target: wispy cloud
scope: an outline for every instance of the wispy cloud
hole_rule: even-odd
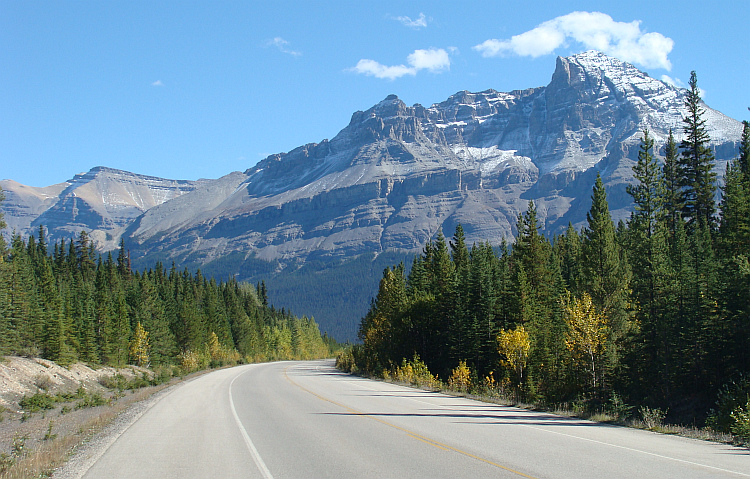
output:
[[[277,48],[280,52],[291,55],[296,57],[302,55],[301,51],[294,50],[290,48],[290,43],[286,40],[281,37],[276,37],[271,40],[267,40],[266,46],[271,46]]]
[[[151,86],[157,87],[161,87],[165,86],[163,82],[161,80],[157,80],[153,82],[152,81]]]
[[[348,70],[358,73],[379,78],[392,80],[407,75],[416,75],[418,71],[425,70],[435,73],[437,73],[450,69],[450,59],[447,51],[443,49],[436,49],[432,48],[425,50],[419,49],[408,55],[406,64],[391,66],[382,65],[376,61],[368,59],[361,59],[356,66]]]
[[[673,78],[665,74],[660,77],[663,82],[675,87],[684,88],[685,86],[684,81],[683,83],[680,79],[674,78]]]
[[[661,76],[661,80],[666,83],[677,88],[687,88],[687,85],[681,80],[677,78],[673,78],[665,74]],[[699,86],[698,91],[702,99],[705,99],[706,94],[705,90],[703,90]]]
[[[407,27],[416,29],[423,28],[427,27],[428,22],[428,18],[424,14],[420,12],[419,17],[413,20],[407,16],[398,16],[393,18],[401,23]]]
[[[609,15],[598,12],[574,12],[545,22],[530,30],[505,40],[490,39],[472,48],[486,57],[512,55],[536,57],[553,53],[558,48],[568,45],[569,41],[582,45],[585,49],[594,49],[623,60],[641,65],[648,68],[658,68],[671,69],[671,63],[668,58],[674,44],[673,40],[656,32],[645,32],[641,30],[639,20],[628,23],[614,21]]]

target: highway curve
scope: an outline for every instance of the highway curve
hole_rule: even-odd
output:
[[[606,478],[674,477],[679,479],[728,477],[733,478],[750,477],[750,453],[748,449],[565,418],[547,414],[491,404],[354,377],[337,372],[330,361],[260,363],[215,371],[180,385],[157,402],[115,440],[82,477],[89,478],[366,478],[455,478],[459,477]]]

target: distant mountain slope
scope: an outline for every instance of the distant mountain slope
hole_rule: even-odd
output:
[[[204,181],[169,180],[132,173],[105,167],[96,167],[88,172],[79,174],[67,182],[43,188],[25,186],[10,180],[1,181],[0,185],[6,193],[6,202],[3,206],[10,227],[25,235],[36,234],[39,225],[45,225],[52,240],[74,236],[82,230],[92,233],[100,249],[108,250],[117,247],[121,231],[145,211],[193,190]]]

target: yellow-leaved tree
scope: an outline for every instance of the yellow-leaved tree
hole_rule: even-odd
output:
[[[526,368],[528,360],[531,343],[529,334],[523,326],[519,325],[514,330],[507,330],[501,329],[497,337],[498,343],[498,351],[502,357],[501,362],[502,366],[514,372],[518,381],[517,385],[520,389],[524,380],[524,372]]]
[[[218,337],[215,332],[211,332],[209,336],[208,345],[208,349],[209,355],[212,361],[217,361],[221,360],[221,346],[219,342]]]
[[[599,384],[600,366],[607,338],[608,330],[606,316],[602,313],[597,311],[589,294],[584,292],[580,298],[575,297],[567,290],[561,301],[563,309],[563,316],[568,328],[565,341],[566,347],[571,353],[576,363],[585,370],[590,377],[592,389],[596,389]]]
[[[148,367],[150,362],[149,353],[149,348],[148,333],[142,326],[140,322],[138,322],[135,329],[133,338],[130,344],[130,348],[129,349],[131,361],[135,364],[142,367]]]
[[[468,392],[471,386],[471,371],[464,360],[461,360],[456,368],[454,368],[448,382],[448,386],[451,390],[461,392]]]

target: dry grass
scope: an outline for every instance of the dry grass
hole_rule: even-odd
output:
[[[169,384],[160,385],[140,390],[115,403],[95,417],[81,424],[76,433],[54,438],[43,442],[35,449],[20,456],[13,464],[0,474],[0,479],[27,479],[45,477],[49,477],[55,469],[63,465],[77,448],[113,422],[115,418],[133,404],[145,399],[168,386]]]

